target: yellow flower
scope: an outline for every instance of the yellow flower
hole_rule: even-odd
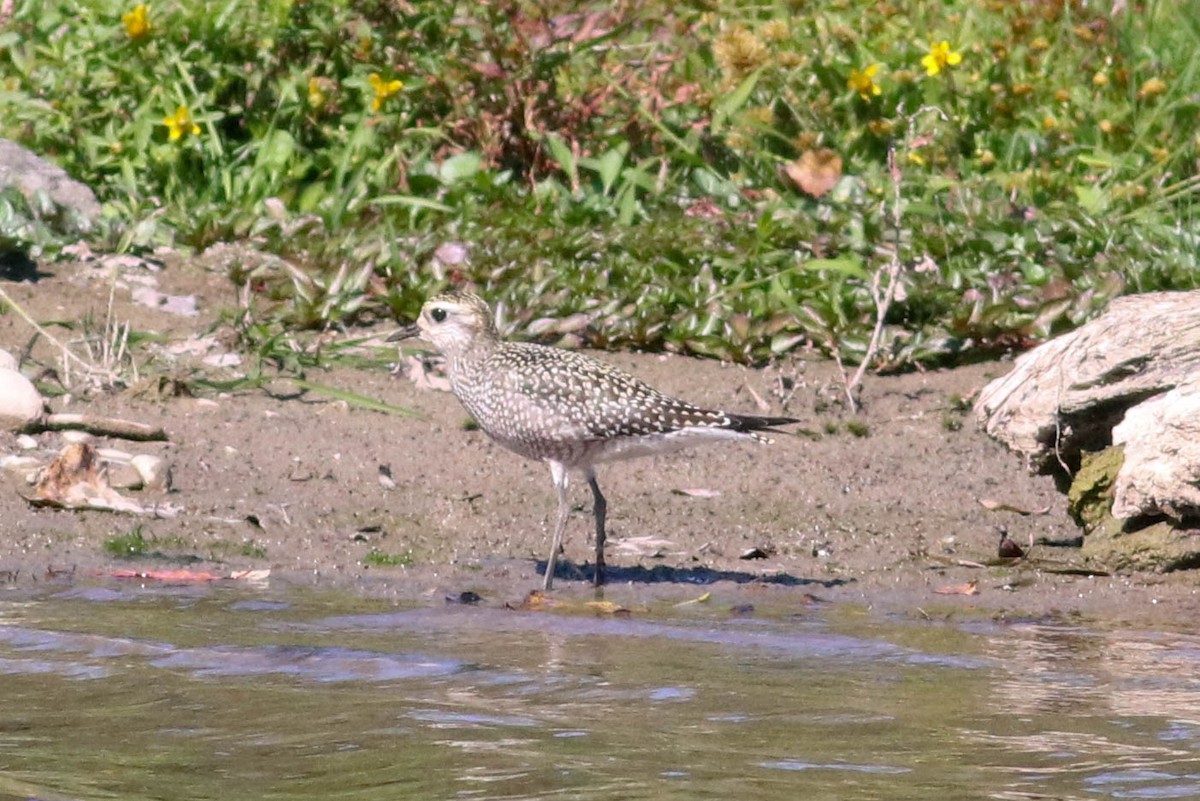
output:
[[[198,135],[201,129],[193,120],[187,106],[181,104],[174,114],[163,119],[162,124],[168,128],[168,139],[173,142],[182,138],[185,134]]]
[[[1139,89],[1137,94],[1138,99],[1143,99],[1152,98],[1164,94],[1168,88],[1166,82],[1160,78],[1154,77],[1144,82]]]
[[[935,76],[947,67],[959,64],[963,60],[960,52],[952,50],[948,41],[944,40],[939,43],[931,43],[929,53],[920,60],[928,76]]]
[[[892,134],[894,127],[893,123],[889,120],[875,119],[868,122],[867,126],[871,133],[880,138],[884,138]]]
[[[128,36],[131,40],[138,40],[146,36],[152,28],[148,18],[148,9],[146,5],[142,4],[136,6],[133,10],[123,14],[121,18]]]
[[[378,112],[386,99],[399,92],[403,85],[401,81],[397,80],[385,81],[378,73],[371,73],[368,77],[369,82],[375,94],[372,103],[372,112]]]
[[[863,100],[869,100],[873,96],[881,95],[881,89],[873,80],[874,76],[879,72],[880,64],[873,64],[862,70],[852,69],[847,83],[850,88],[858,93]]]
[[[322,80],[317,77],[310,77],[308,84],[308,89],[307,98],[309,106],[318,110],[324,107],[327,97],[323,89]]]
[[[1109,83],[1109,79],[1106,73],[1102,71],[1098,71],[1093,75],[1092,80],[1093,85],[1097,87],[1103,87]]]

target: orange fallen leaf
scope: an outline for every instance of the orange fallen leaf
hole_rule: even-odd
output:
[[[224,576],[201,571],[193,571],[184,569],[172,570],[149,570],[143,571],[127,569],[118,569],[107,574],[111,577],[129,579],[146,579],[174,583],[191,583],[221,580]]]
[[[933,592],[937,594],[950,595],[960,595],[971,596],[978,595],[979,591],[977,587],[977,582],[972,581],[957,585],[949,585],[934,589]]]

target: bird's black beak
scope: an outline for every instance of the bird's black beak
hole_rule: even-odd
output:
[[[397,342],[407,339],[419,337],[420,333],[419,327],[416,323],[404,326],[386,338],[386,342]]]

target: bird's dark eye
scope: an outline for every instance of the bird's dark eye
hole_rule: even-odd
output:
[[[439,307],[435,307],[430,312],[430,316],[435,322],[439,323],[444,322],[447,317],[447,313],[446,309]]]

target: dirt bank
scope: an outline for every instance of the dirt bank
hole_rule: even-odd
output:
[[[1068,541],[1079,536],[1049,478],[1028,476],[1017,461],[979,432],[953,403],[1009,368],[1006,362],[867,380],[862,437],[848,432],[845,416],[827,404],[836,373],[831,364],[803,360],[762,371],[678,357],[606,353],[605,357],[656,386],[703,404],[755,413],[759,397],[780,410],[780,376],[795,380],[786,410],[805,420],[804,431],[767,446],[717,447],[604,467],[599,477],[609,501],[611,583],[605,597],[626,605],[690,599],[710,591],[714,602],[800,609],[816,598],[917,614],[1084,615],[1091,618],[1189,625],[1200,581],[1193,574],[1086,576],[1069,571],[1080,566],[1077,550],[1034,544],[1029,558],[1007,565],[971,566],[997,557],[998,526],[1025,548],[1034,543]],[[540,583],[554,496],[546,467],[509,454],[475,432],[451,395],[421,387],[387,369],[310,372],[316,382],[412,409],[412,418],[377,413],[285,384],[230,395],[97,394],[87,399],[53,399],[53,407],[161,424],[170,435],[169,443],[98,442],[135,453],[161,453],[172,466],[173,490],[165,496],[130,493],[148,503],[167,502],[183,510],[172,519],[136,518],[97,511],[35,510],[20,495],[30,489],[17,474],[3,471],[0,485],[0,574],[12,588],[40,582],[92,582],[119,568],[271,569],[271,581],[352,587],[372,595],[441,604],[443,597],[471,590],[491,604],[515,602]],[[146,274],[168,298],[194,297],[199,314],[178,314],[178,304],[135,303],[128,288],[117,288],[113,318],[161,336],[145,375],[188,375],[211,352],[170,353],[179,343],[207,331],[236,297],[220,274],[177,267]],[[35,282],[5,282],[4,289],[40,322],[92,320],[101,327],[107,314],[108,288],[102,271],[93,265],[54,265]],[[590,597],[587,489],[574,487],[579,507],[569,526],[565,570],[556,597]],[[125,560],[106,551],[105,542],[140,528],[152,554]],[[15,313],[0,315],[0,346],[20,352],[32,332]],[[63,437],[55,432],[37,435],[37,450],[48,459]],[[32,357],[47,365],[57,364],[55,350],[38,341]],[[20,451],[15,436],[0,433],[0,455]],[[978,595],[938,593],[974,581]],[[986,509],[981,500],[1043,514]]]

